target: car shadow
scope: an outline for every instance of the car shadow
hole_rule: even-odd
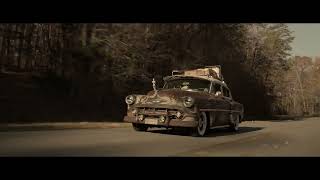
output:
[[[264,129],[263,127],[239,127],[239,129],[237,132],[233,132],[231,131],[227,128],[218,128],[210,129],[206,135],[205,137],[213,137],[226,136],[240,134],[252,132],[257,131]],[[147,131],[151,133],[156,133],[170,135],[189,136],[190,136],[190,131],[188,131],[184,129],[174,129],[176,130],[170,129],[151,129]]]
[[[286,123],[296,121],[305,121],[305,119],[292,119],[288,120],[261,120],[262,123],[264,121],[269,122],[273,122]]]
[[[264,129],[264,127],[249,127],[243,126],[245,127],[239,127],[239,130],[236,132],[231,131],[227,128],[220,128],[210,129],[208,133],[207,132],[207,137],[212,137],[225,136],[239,134],[247,133],[257,131]]]

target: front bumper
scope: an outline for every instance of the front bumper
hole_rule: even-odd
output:
[[[164,127],[197,127],[198,123],[197,119],[195,117],[191,117],[187,116],[189,117],[185,117],[182,119],[170,119],[165,121],[167,122],[161,123],[160,124],[159,120],[157,124],[147,124],[151,126]],[[133,123],[146,124],[145,121],[146,120],[141,121],[137,120],[135,116],[125,116],[124,119],[125,122]]]

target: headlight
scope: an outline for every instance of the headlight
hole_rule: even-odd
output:
[[[128,95],[130,96],[127,96],[125,100],[128,105],[131,105],[135,103],[136,99],[137,98],[133,95]]]
[[[179,111],[177,111],[176,116],[177,118],[181,118],[182,117],[182,113]]]
[[[184,98],[184,99],[183,103],[185,107],[189,107],[188,108],[193,106],[194,104],[194,99],[191,97],[188,97]]]

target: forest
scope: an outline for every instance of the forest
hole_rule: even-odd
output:
[[[14,24],[0,24],[0,104],[1,122],[67,121],[121,121],[126,111],[125,96],[134,93],[145,93],[152,89],[152,78],[156,79],[158,86],[163,84],[163,77],[171,74],[172,69],[189,69],[212,65],[221,65],[223,75],[232,92],[234,99],[244,105],[246,118],[266,118],[285,115],[289,116],[318,115],[320,111],[320,60],[313,60],[307,57],[292,57],[291,52],[291,43],[294,38],[286,24],[259,24],[249,23],[245,24],[175,23],[42,23]]]

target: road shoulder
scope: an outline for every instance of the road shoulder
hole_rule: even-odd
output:
[[[117,128],[121,128],[130,127],[131,125],[130,123],[118,122],[64,122],[62,123],[40,123],[20,124],[0,124],[0,132],[13,131],[31,131],[52,130],[57,130],[76,129],[98,129]]]

